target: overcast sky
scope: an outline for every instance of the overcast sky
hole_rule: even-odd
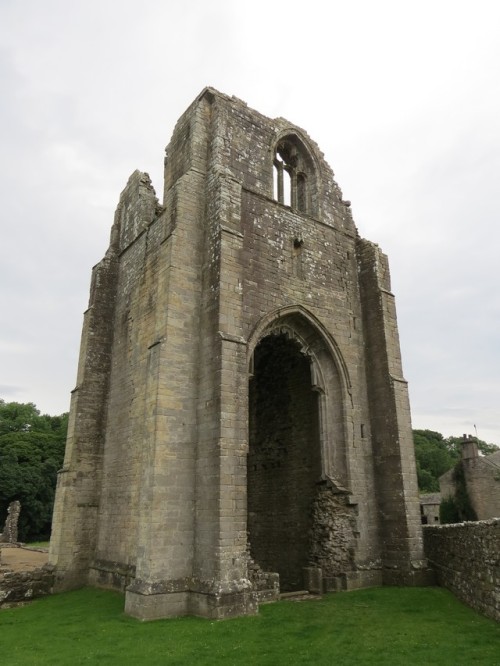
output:
[[[325,154],[346,199],[350,199],[359,234],[379,244],[389,256],[398,314],[405,375],[409,382],[414,427],[438,430],[446,436],[477,432],[480,438],[500,445],[499,247],[500,229],[500,3],[495,0],[377,0],[253,0],[249,2],[221,0],[0,0],[0,397],[8,401],[35,402],[42,412],[57,414],[67,410],[75,381],[83,310],[87,307],[91,267],[104,255],[118,197],[133,169],[148,171],[161,199],[164,150],[179,116],[207,84],[239,98],[269,117],[282,116],[305,129]]]

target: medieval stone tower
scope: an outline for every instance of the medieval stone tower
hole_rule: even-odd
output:
[[[77,382],[73,392],[65,463],[59,475],[50,558],[56,574],[56,590],[89,584],[126,590],[125,611],[143,619],[191,613],[216,618],[256,612],[259,600],[276,598],[280,591],[346,589],[377,584],[416,584],[424,578],[420,520],[407,385],[403,377],[395,309],[386,257],[376,245],[359,238],[349,210],[318,147],[305,132],[282,118],[271,120],[248,108],[246,104],[207,87],[179,120],[166,153],[163,203],[159,204],[147,174],[134,172],[121,196],[105,257],[93,270],[89,307],[85,314]]]

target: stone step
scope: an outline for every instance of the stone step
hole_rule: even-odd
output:
[[[320,599],[321,595],[317,594],[313,594],[306,590],[299,590],[295,591],[287,592],[280,593],[280,600],[302,601],[303,600],[313,600]]]

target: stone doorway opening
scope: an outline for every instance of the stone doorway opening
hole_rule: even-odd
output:
[[[251,557],[263,572],[277,572],[280,577],[280,590],[284,592],[304,589],[304,569],[308,564],[310,546],[311,508],[317,492],[317,483],[321,475],[321,464],[319,422],[319,397],[312,384],[310,359],[302,353],[299,343],[281,333],[265,336],[256,347],[253,359],[253,377],[250,381],[249,392],[248,512],[248,528]]]

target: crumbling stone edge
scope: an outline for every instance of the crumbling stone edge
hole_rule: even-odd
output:
[[[17,572],[4,572],[0,577],[0,608],[13,604],[28,601],[51,594],[54,582],[54,574],[50,567],[42,567],[31,571]]]

